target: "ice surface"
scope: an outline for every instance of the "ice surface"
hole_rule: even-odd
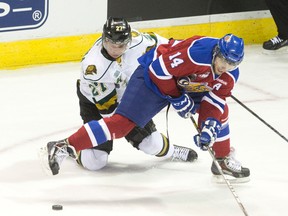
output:
[[[1,216],[6,212],[10,215],[60,215],[151,216],[236,216],[244,215],[227,186],[213,183],[210,170],[211,160],[209,153],[197,150],[193,143],[194,128],[189,120],[180,119],[171,109],[169,113],[169,135],[172,142],[176,144],[194,148],[199,154],[198,161],[191,163],[171,162],[147,155],[134,149],[123,139],[116,140],[107,167],[97,172],[90,172],[82,169],[73,160],[65,160],[58,176],[47,176],[42,170],[38,157],[38,149],[49,141],[65,138],[77,130],[82,124],[79,114],[78,101],[76,94],[76,80],[79,75],[80,63],[66,63],[40,66],[10,71],[0,71],[1,110],[0,115],[1,134],[0,139],[0,196]],[[239,185],[233,185],[248,213],[253,216],[264,216],[287,215],[288,185],[288,143],[233,100],[229,98],[232,144],[236,149],[238,159],[251,170],[251,182]],[[246,56],[240,68],[241,72],[240,78],[233,94],[268,123],[288,138],[287,126],[288,122],[288,93],[287,89],[288,73],[288,53],[269,55],[263,54],[260,45],[246,46]],[[166,121],[165,112],[161,112],[154,119],[159,130],[166,134]],[[63,204],[63,211],[52,211],[52,204]]]

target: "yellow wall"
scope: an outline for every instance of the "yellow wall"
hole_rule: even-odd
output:
[[[1,52],[0,59],[0,69],[13,69],[29,65],[43,64],[52,63],[72,61],[80,61],[82,57],[88,50],[92,46],[95,41],[101,34],[96,34],[82,35],[76,36],[62,37],[43,39],[0,43],[0,48]],[[168,38],[172,37],[176,39],[181,39],[186,38],[192,35],[203,35],[220,37],[227,33],[233,33],[243,38],[246,44],[260,44],[264,41],[275,36],[277,34],[276,27],[272,18],[263,18],[261,19],[256,19],[227,22],[218,22],[206,24],[198,24],[182,26],[176,26],[161,28],[140,29],[140,31],[153,31],[163,36]]]

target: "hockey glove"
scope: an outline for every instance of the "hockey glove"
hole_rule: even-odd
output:
[[[209,148],[207,147],[212,147],[217,138],[217,136],[220,132],[221,128],[221,125],[219,121],[213,118],[207,118],[202,127],[200,134],[195,135],[194,137],[194,141],[197,146],[201,149],[205,151]]]
[[[171,104],[179,115],[184,118],[189,118],[192,114],[194,110],[193,111],[194,106],[194,102],[192,98],[187,94],[183,94],[178,98],[171,98],[167,99],[169,100]]]

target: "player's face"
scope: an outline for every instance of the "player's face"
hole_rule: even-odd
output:
[[[111,57],[116,59],[117,58],[124,54],[124,53],[127,49],[128,47],[128,43],[120,43],[118,42],[116,43],[106,38],[103,42],[103,45],[106,50]]]
[[[232,64],[230,63],[225,60],[226,59],[222,57],[217,55],[214,60],[213,68],[215,73],[215,74],[220,75],[223,73],[227,72],[228,71],[234,70],[237,66],[238,65]]]

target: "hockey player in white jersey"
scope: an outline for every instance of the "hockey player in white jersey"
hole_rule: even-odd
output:
[[[164,43],[168,43],[168,39],[154,33],[141,33],[131,28],[127,21],[122,18],[114,18],[110,17],[104,25],[103,30],[102,37],[100,37],[86,54],[82,60],[81,66],[82,66],[80,78],[77,82],[77,93],[79,100],[80,110],[80,114],[84,123],[94,120],[99,120],[104,116],[111,115],[121,101],[121,98],[131,75],[139,65],[137,58],[154,47]],[[150,155],[166,158],[175,158],[182,161],[193,161],[198,157],[196,152],[192,149],[170,144],[168,138],[157,131],[152,119],[144,128],[136,127],[128,134],[125,136],[126,140],[136,148]],[[78,157],[77,162],[85,168],[89,170],[98,170],[104,167],[107,163],[109,154],[112,150],[113,146],[113,141],[108,141],[104,144],[90,149],[83,150],[77,153]],[[53,164],[49,164],[54,175],[58,173],[58,170],[52,168]],[[48,147],[48,153],[53,150]]]

